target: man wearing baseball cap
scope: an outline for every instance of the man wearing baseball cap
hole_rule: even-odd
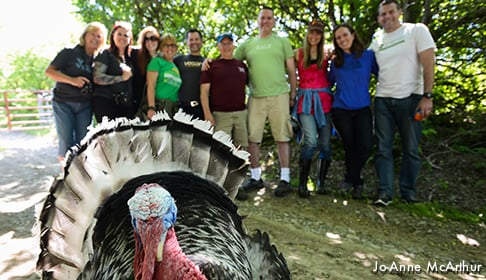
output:
[[[204,118],[212,123],[216,131],[221,130],[232,136],[234,142],[236,146],[240,146],[245,149],[248,147],[247,112],[245,101],[245,88],[248,82],[248,70],[246,65],[233,57],[234,45],[233,43],[234,39],[232,33],[224,33],[217,36],[217,44],[220,54],[219,58],[211,62],[209,70],[201,72],[201,102],[204,113]],[[246,199],[245,192],[239,192],[238,199]]]

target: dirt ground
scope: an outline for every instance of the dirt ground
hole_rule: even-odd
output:
[[[314,195],[307,199],[299,198],[296,191],[284,198],[275,198],[271,192],[278,180],[266,178],[266,188],[251,194],[249,200],[237,203],[248,231],[258,228],[269,233],[272,241],[286,258],[294,279],[486,279],[486,226],[482,224],[469,224],[436,218],[426,218],[414,215],[397,202],[386,208],[372,206],[371,200],[355,201],[339,196],[322,196]],[[38,239],[30,232],[34,224],[36,206],[46,195],[53,178],[61,172],[56,160],[56,144],[53,135],[38,137],[19,132],[0,132],[0,225],[0,279],[39,279],[35,269],[35,264],[39,250]],[[441,169],[425,168],[419,180],[420,195],[423,200],[436,200],[452,204],[457,208],[469,211],[477,211],[478,215],[485,215],[486,185],[474,185],[479,179],[472,176],[457,176],[456,172],[468,171],[467,167],[457,168],[463,158],[456,156],[445,163],[440,159]],[[338,184],[342,171],[342,162],[334,161],[331,166],[329,184]],[[278,164],[272,164],[272,152],[266,151],[267,169],[275,168]],[[366,171],[366,176],[375,176],[371,164]],[[372,187],[368,185],[368,191],[372,193]]]

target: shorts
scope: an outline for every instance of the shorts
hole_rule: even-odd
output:
[[[245,110],[229,112],[219,112],[215,111],[213,114],[216,123],[215,126],[215,131],[221,130],[232,136],[235,146],[248,147],[248,130],[247,126],[248,116],[248,112],[245,108]]]
[[[289,94],[281,94],[281,95],[265,97],[250,97],[248,103],[248,119],[249,141],[253,143],[261,143],[266,121],[268,119],[272,134],[273,137],[276,142],[289,142],[292,137],[292,130],[290,121],[289,100]]]

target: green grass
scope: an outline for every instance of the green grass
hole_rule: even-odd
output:
[[[398,203],[394,205],[400,209],[407,211],[413,215],[420,217],[431,217],[438,220],[450,220],[457,221],[474,224],[482,223],[486,223],[486,205],[479,211],[480,213],[465,212],[458,209],[435,202],[424,202],[426,203],[408,204]]]

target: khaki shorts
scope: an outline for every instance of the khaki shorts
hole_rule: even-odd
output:
[[[264,97],[250,97],[248,103],[248,119],[249,141],[255,143],[261,143],[265,126],[266,120],[268,118],[269,123],[273,137],[276,142],[289,142],[292,137],[292,130],[290,122],[289,99],[288,94],[281,94],[283,95]]]
[[[248,147],[248,131],[247,126],[248,116],[248,112],[245,108],[245,110],[229,112],[212,112],[216,123],[215,127],[215,131],[221,130],[232,136],[235,146]]]

